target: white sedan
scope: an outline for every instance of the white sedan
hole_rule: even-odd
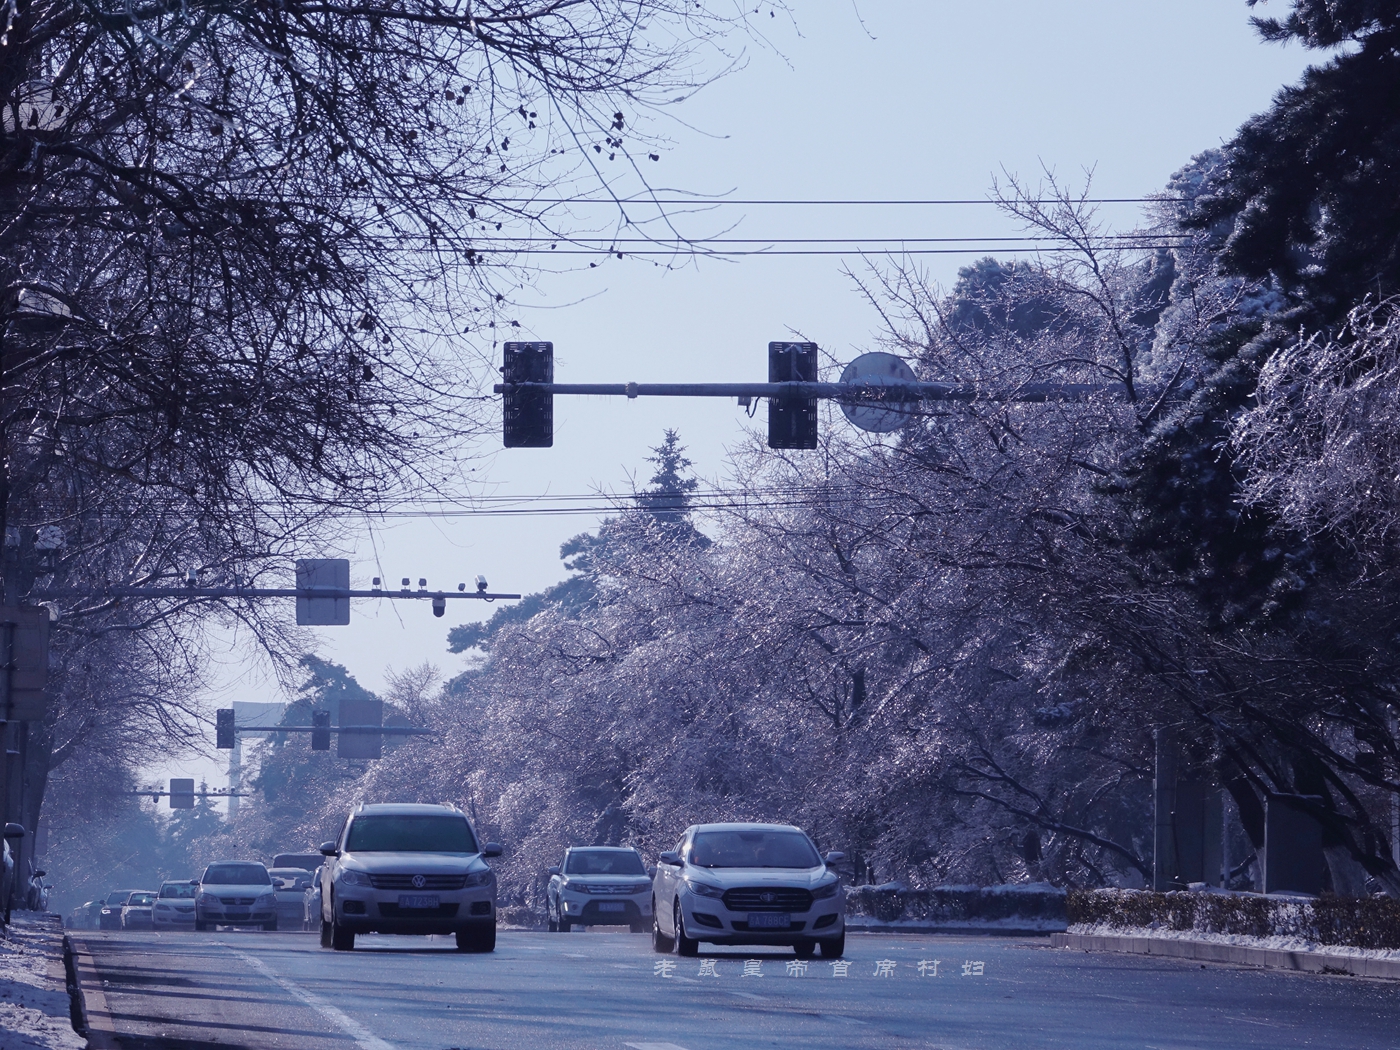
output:
[[[797,827],[768,824],[724,823],[688,827],[674,851],[660,853],[653,891],[653,945],[656,951],[695,955],[700,941],[723,945],[790,945],[800,958],[810,958],[819,945],[824,957],[838,958],[844,953],[844,896],[837,875],[828,867],[845,857],[839,851],[821,856],[809,837]]]

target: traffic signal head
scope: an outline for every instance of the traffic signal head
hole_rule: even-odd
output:
[[[553,394],[546,391],[511,391],[509,384],[530,382],[553,383],[552,342],[538,342],[530,343],[508,342],[504,345],[503,382],[508,388],[504,395],[504,446],[508,448],[519,447],[552,447],[552,424]]]
[[[171,809],[193,809],[195,805],[194,782],[193,778],[172,778],[169,782],[169,800]]]
[[[216,714],[216,748],[230,750],[235,747],[234,709],[217,709]]]
[[[768,432],[768,446],[775,449],[813,449],[817,447],[818,430],[817,399],[774,397],[769,399]],[[816,382],[818,377],[817,346],[812,343],[769,342],[769,382]]]
[[[313,728],[311,735],[311,749],[319,751],[330,751],[330,712],[326,710],[317,710],[312,713],[313,720],[312,724]]]

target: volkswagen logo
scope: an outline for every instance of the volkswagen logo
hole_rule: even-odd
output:
[[[773,903],[776,899],[776,895],[772,892],[765,892],[761,894],[759,899],[764,903]]]
[[[416,875],[412,877],[412,884],[415,889],[422,889],[426,884],[426,878],[422,875]]]

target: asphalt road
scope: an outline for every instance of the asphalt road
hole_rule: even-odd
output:
[[[449,940],[363,936],[353,953],[331,953],[306,934],[248,932],[204,934],[77,933],[93,958],[85,982],[99,981],[122,1050],[201,1050],[208,1047],[387,1050],[735,1050],[800,1047],[842,1050],[901,1047],[953,1050],[1156,1048],[1160,1050],[1323,1047],[1333,1050],[1400,1048],[1400,984],[1357,978],[1231,968],[1182,961],[1054,950],[1042,939],[896,935],[850,935],[844,977],[828,960],[812,959],[804,972],[789,973],[790,951],[703,948],[699,960],[654,955],[645,936],[591,931],[560,935],[503,932],[494,955],[457,954]]]

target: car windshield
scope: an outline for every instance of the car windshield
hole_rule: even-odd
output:
[[[428,815],[386,815],[359,816],[354,819],[348,834],[345,848],[349,852],[393,852],[476,853],[478,849],[470,826],[463,817]]]
[[[611,875],[645,875],[645,869],[639,855],[632,851],[594,850],[572,850],[569,855],[565,870],[565,874]]]
[[[777,830],[728,830],[699,832],[694,837],[688,861],[698,866],[712,868],[814,868],[821,863],[809,840],[801,832]]]
[[[124,903],[129,896],[131,891],[113,891],[106,900],[106,904],[111,905],[118,905]]]
[[[269,870],[269,874],[274,881],[282,884],[281,888],[291,889],[304,882],[310,877],[310,872],[300,868],[275,868]]]
[[[205,884],[226,885],[270,885],[271,881],[266,868],[260,864],[242,863],[209,865],[200,881]]]
[[[149,906],[153,901],[156,895],[146,892],[140,893],[133,893],[127,902],[129,906]]]
[[[296,868],[311,872],[321,865],[323,858],[320,854],[284,854],[273,857],[272,869]]]
[[[162,885],[159,892],[160,898],[191,898],[195,896],[196,888],[193,884],[184,882],[168,883]]]

